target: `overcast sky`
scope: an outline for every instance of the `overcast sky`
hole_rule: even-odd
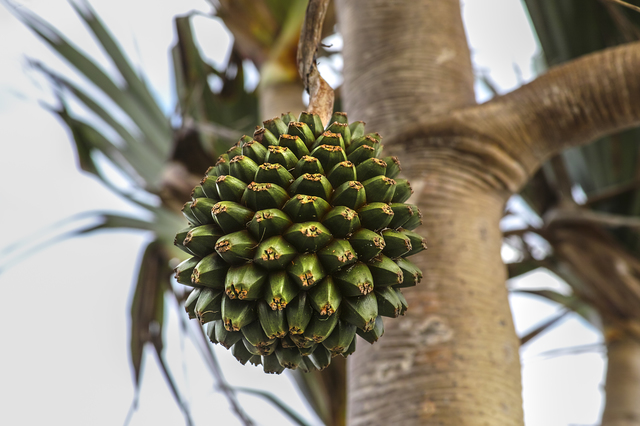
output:
[[[23,259],[0,274],[0,348],[0,424],[21,425],[60,423],[72,425],[121,425],[134,395],[129,365],[127,318],[130,288],[141,246],[149,238],[144,233],[114,232],[66,240]],[[60,70],[69,70],[0,5],[0,206],[0,251],[12,242],[32,241],[49,226],[76,213],[96,209],[134,211],[130,206],[110,193],[93,178],[78,172],[66,129],[38,103],[54,102],[45,80],[26,66],[26,57],[37,58]],[[550,349],[597,344],[601,336],[573,314],[555,329],[528,345],[522,353],[526,426],[557,426],[597,424],[601,407],[600,387],[604,365],[602,351],[594,350],[574,355],[544,356]],[[206,1],[94,0],[90,2],[137,65],[141,66],[167,113],[174,107],[167,50],[173,41],[172,16],[193,10],[210,11]],[[476,68],[487,74],[504,93],[535,77],[533,62],[538,49],[519,0],[476,0],[463,9]],[[213,381],[194,349],[179,332],[178,310],[173,309],[167,321],[167,358],[198,425],[239,423],[228,410],[226,400],[212,388]],[[154,357],[148,354],[139,408],[131,425],[181,425],[184,420],[158,370]],[[229,380],[236,384],[272,390],[312,421],[316,421],[287,376],[265,376],[259,368],[243,367],[223,349],[216,348]],[[18,2],[47,19],[109,70],[110,66],[65,0],[27,0]],[[230,37],[218,22],[198,17],[194,22],[205,53],[213,62],[223,63]],[[514,295],[511,300],[516,313],[516,327],[521,334],[560,308],[550,303]],[[251,396],[240,399],[260,425],[287,424],[276,410]],[[547,274],[537,272],[517,285],[562,287]],[[479,101],[487,100],[489,92],[478,85]],[[0,264],[6,266],[6,254]]]

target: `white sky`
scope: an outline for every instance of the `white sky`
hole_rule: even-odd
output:
[[[105,425],[122,424],[133,394],[128,358],[128,309],[131,281],[145,234],[124,232],[110,232],[66,241],[44,249],[0,274],[0,349],[0,424],[15,425],[51,424],[53,419],[69,425]],[[0,202],[0,249],[12,242],[32,239],[40,230],[75,213],[96,209],[134,211],[92,178],[77,171],[69,137],[58,121],[37,103],[53,101],[45,81],[26,66],[25,56],[39,59],[59,70],[68,69],[4,8],[0,7]],[[559,326],[527,346],[522,352],[526,426],[556,426],[597,424],[601,407],[601,382],[604,368],[603,353],[593,351],[574,355],[544,356],[551,349],[599,343],[600,335],[573,314]],[[167,112],[172,108],[171,75],[167,51],[173,40],[172,16],[193,10],[210,11],[205,0],[159,1],[92,0],[92,4],[136,64],[141,65]],[[519,0],[466,1],[464,12],[475,64],[505,93],[534,77],[531,58],[536,54],[536,43]],[[213,390],[211,377],[192,346],[181,338],[175,309],[167,320],[167,359],[198,424],[238,425],[221,394]],[[182,425],[183,418],[159,372],[151,352],[147,357],[139,408],[130,425]],[[216,352],[231,383],[271,390],[312,421],[317,423],[286,375],[278,377],[264,375],[260,369],[241,366],[225,349],[217,348]],[[62,30],[67,36],[110,68],[67,3],[62,0],[25,0],[20,2]],[[512,296],[516,327],[521,334],[560,308],[550,303],[521,296]],[[218,63],[224,61],[228,35],[214,22],[198,17],[195,24],[206,54]],[[276,410],[253,397],[240,397],[244,406],[261,425],[288,424]],[[559,288],[560,284],[546,273],[534,273],[519,282],[519,286]],[[478,85],[479,100],[486,100],[489,92]]]

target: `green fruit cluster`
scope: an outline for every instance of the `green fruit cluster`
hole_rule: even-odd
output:
[[[210,168],[182,210],[190,225],[176,234],[175,245],[193,256],[176,267],[176,281],[194,288],[186,302],[186,312],[205,326],[210,340],[232,350],[233,355],[242,363],[262,364],[266,373],[280,373],[286,368],[308,371],[328,367],[332,357],[340,354],[346,357],[355,351],[356,333],[372,344],[384,333],[382,316],[396,317],[406,312],[407,304],[400,288],[417,285],[423,274],[407,257],[426,249],[425,240],[412,230],[421,224],[421,213],[415,205],[405,203],[413,192],[406,179],[395,179],[401,168],[396,157],[379,158],[382,147],[378,133],[365,134],[363,121],[348,124],[346,113],[335,113],[325,129],[316,114],[302,113],[298,119],[288,113],[267,121],[250,137],[244,136]]]

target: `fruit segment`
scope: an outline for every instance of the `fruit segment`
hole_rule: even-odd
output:
[[[334,355],[348,356],[356,350],[356,333],[372,345],[384,334],[383,317],[395,318],[404,314],[409,306],[400,289],[417,285],[424,278],[420,268],[407,258],[426,249],[426,239],[414,231],[423,221],[417,205],[406,203],[413,193],[410,183],[402,177],[399,159],[392,156],[381,158],[382,147],[380,134],[365,132],[365,122],[349,122],[346,113],[335,112],[325,127],[317,114],[302,112],[298,118],[289,113],[265,121],[251,136],[243,136],[208,169],[181,210],[189,225],[176,232],[175,245],[190,258],[175,267],[175,278],[180,283],[194,288],[185,301],[185,313],[202,324],[210,341],[231,350],[234,357],[242,364],[261,365],[266,373],[279,374],[287,368],[309,372],[326,368]]]

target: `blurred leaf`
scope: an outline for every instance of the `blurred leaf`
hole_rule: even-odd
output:
[[[544,51],[545,58],[550,67],[582,55],[614,45],[630,41],[638,36],[622,30],[621,24],[626,21],[636,26],[640,23],[640,14],[602,1],[566,0],[559,2],[552,2],[544,0],[524,0]]]
[[[169,387],[190,425],[191,419],[163,355],[163,323],[165,312],[165,292],[170,290],[168,260],[175,249],[172,244],[175,231],[184,225],[184,219],[170,208],[182,203],[183,193],[170,185],[179,180],[183,183],[204,172],[204,168],[212,163],[217,153],[237,141],[242,133],[251,134],[258,119],[258,100],[255,91],[246,91],[245,67],[252,61],[259,68],[264,61],[274,58],[287,67],[293,63],[293,77],[298,78],[294,59],[298,33],[305,2],[292,6],[283,1],[222,1],[235,15],[227,18],[239,28],[226,69],[216,69],[203,59],[193,33],[189,16],[177,17],[176,22],[177,42],[172,50],[175,72],[175,84],[181,117],[180,128],[174,132],[143,78],[133,67],[119,45],[87,3],[72,5],[118,71],[112,75],[107,73],[52,26],[28,10],[10,5],[11,11],[94,86],[86,90],[73,78],[65,77],[36,61],[31,63],[54,83],[61,107],[52,109],[73,133],[80,168],[98,177],[109,189],[145,210],[139,216],[108,212],[92,212],[82,216],[98,220],[57,237],[62,238],[101,230],[136,229],[154,232],[154,240],[144,251],[131,303],[131,362],[136,390],[132,408],[137,406],[144,356],[144,348],[152,344]],[[328,424],[344,424],[346,398],[345,363],[341,361],[338,371],[327,370],[323,375],[314,375],[307,386],[322,389]],[[254,424],[237,402],[234,390],[228,385],[206,338],[202,333],[199,349],[218,384],[241,421],[247,425]],[[67,107],[65,100],[69,95],[102,121],[94,122],[80,119]],[[294,421],[304,425],[304,420],[271,394],[255,391],[261,396],[272,402]],[[103,169],[108,161],[124,177],[129,179],[132,188],[119,186]],[[110,102],[102,104],[93,89],[100,90],[121,110],[113,113]],[[120,121],[121,112],[132,122]],[[246,55],[253,50],[256,56]],[[118,135],[111,140],[111,133]]]
[[[111,99],[126,113],[147,137],[146,139],[162,158],[166,157],[171,145],[171,135],[167,131],[169,125],[165,117],[165,123],[159,123],[154,114],[145,109],[145,103],[127,88],[121,88],[96,64],[67,40],[64,36],[48,23],[26,9],[17,7],[8,2],[8,7],[11,12],[61,56],[80,73]]]
[[[241,387],[232,387],[236,391],[251,394],[262,397],[274,405],[278,408],[294,423],[301,426],[307,426],[309,425],[302,417],[273,394],[269,392],[256,389],[247,388]]]
[[[301,81],[299,76],[297,62],[297,51],[301,28],[305,17],[307,2],[293,2],[287,10],[286,19],[282,22],[282,27],[277,37],[271,47],[267,61],[262,64],[260,85],[273,85],[281,83],[296,82]]]
[[[85,122],[72,117],[62,99],[60,99],[62,106],[58,109],[52,109],[65,123],[72,133],[76,148],[79,164],[82,169],[95,175],[104,180],[102,176],[98,171],[98,167],[92,155],[94,151],[98,151],[104,155],[122,174],[126,176],[133,182],[140,184],[145,184],[140,180],[146,178],[138,175],[125,156],[126,151],[121,150],[117,147],[96,129]]]
[[[126,87],[135,97],[141,105],[155,121],[155,124],[166,134],[170,134],[171,129],[167,120],[164,114],[151,94],[146,84],[133,69],[128,59],[122,51],[119,45],[100,19],[95,14],[88,1],[83,1],[82,6],[72,2],[71,4],[74,9],[90,28],[92,32],[103,48],[107,56],[115,65],[126,82]]]
[[[525,345],[532,340],[541,334],[547,331],[555,325],[571,311],[568,310],[563,310],[560,312],[541,324],[537,326],[532,330],[524,334],[520,339],[520,343],[521,347]]]
[[[220,390],[221,390],[229,402],[231,407],[244,426],[253,426],[254,422],[246,413],[238,401],[234,389],[228,383],[221,368],[211,344],[203,329],[199,324],[195,324],[195,331],[197,329],[196,344],[200,346],[200,352],[214,377]],[[182,320],[186,322],[183,315]]]
[[[191,15],[175,18],[177,41],[172,50],[177,93],[184,126],[197,131],[204,150],[211,158],[212,164],[217,152],[224,151],[239,139],[242,133],[253,134],[252,126],[257,122],[257,98],[254,94],[246,92],[242,60],[233,49],[226,72],[221,73],[204,61],[195,42],[191,24]],[[210,88],[210,78],[216,77],[221,83],[220,92],[214,93]],[[230,130],[232,128],[241,130],[241,132]],[[209,127],[214,131],[206,131]]]
[[[583,317],[586,321],[599,328],[600,324],[598,318],[593,308],[573,294],[568,296],[551,290],[543,289],[512,289],[512,293],[521,293],[539,296],[559,304]]]
[[[292,372],[297,384],[305,398],[320,418],[326,425],[339,426],[344,426],[346,423],[346,407],[347,401],[346,378],[346,360],[342,357],[334,357],[330,365],[322,371],[314,371],[306,373],[297,370]]]
[[[538,216],[542,217],[547,210],[552,207],[558,202],[557,193],[553,188],[542,169],[539,169],[534,175],[523,189],[520,194],[529,206]]]
[[[163,354],[163,328],[165,312],[165,304],[164,295],[169,288],[167,279],[171,273],[162,243],[156,240],[150,243],[146,248],[141,258],[137,281],[130,309],[131,328],[130,347],[131,362],[133,371],[135,388],[134,399],[132,407],[137,407],[141,378],[144,349],[148,343],[152,345],[163,373],[176,402],[183,412],[187,425],[193,424],[189,411],[183,401]]]
[[[544,0],[525,0],[548,65],[556,65],[594,51],[640,39],[640,13],[606,1],[564,0],[560,2],[552,2]],[[638,172],[640,130],[632,129],[597,141],[592,144],[571,149],[562,154],[567,165],[567,170],[573,185],[578,185],[588,196],[600,194],[605,189],[632,182],[639,177]],[[593,209],[603,212],[626,216],[640,216],[640,191],[636,189],[619,193],[590,205]],[[540,180],[535,179],[523,192],[523,196],[541,215],[554,204],[553,195],[547,191],[546,195],[540,192]],[[640,236],[620,230],[611,230],[612,234],[631,252],[640,257]]]
[[[265,0],[218,0],[219,5],[216,9],[216,14],[224,21],[225,25],[233,34],[242,56],[251,59],[259,69],[269,56],[269,51],[279,32],[279,21],[283,20],[284,16],[280,14],[276,18]]]
[[[545,266],[544,262],[539,261],[534,259],[526,259],[520,262],[507,263],[508,277],[509,279],[514,278],[532,271]]]
[[[152,341],[151,323],[154,323],[157,329],[154,333],[159,334],[162,327],[164,312],[164,299],[163,294],[166,287],[166,277],[169,273],[166,260],[164,257],[161,245],[158,241],[154,241],[146,247],[140,262],[137,281],[130,309],[131,327],[130,352],[136,390],[136,399],[139,390],[143,351],[146,344]]]
[[[113,115],[77,86],[65,77],[51,70],[43,64],[38,61],[31,61],[32,66],[39,70],[52,80],[57,86],[70,92],[76,99],[97,116],[120,136],[125,145],[116,147],[128,160],[129,164],[136,169],[137,173],[144,178],[148,184],[152,184],[157,181],[163,165],[163,159],[155,151],[139,141],[129,130],[113,117]]]
[[[147,220],[144,220],[133,217],[116,214],[99,213],[100,223],[81,230],[76,233],[80,234],[84,234],[103,229],[110,229],[123,228],[128,229],[151,230],[155,227],[153,223]]]
[[[535,295],[552,301],[573,310],[576,305],[576,301],[575,297],[571,296],[567,296],[552,290],[540,289],[513,289],[512,292],[517,293],[521,293]]]
[[[154,345],[154,347],[158,362],[160,364],[162,372],[177,403],[183,413],[187,426],[193,426],[193,421],[191,417],[190,410],[184,402],[176,385],[170,370],[163,355],[161,350],[158,346]]]
[[[598,352],[605,353],[605,343],[594,343],[592,344],[566,347],[562,348],[554,349],[537,354],[536,356],[539,357],[554,358],[552,357],[571,355],[576,355],[591,352]]]

